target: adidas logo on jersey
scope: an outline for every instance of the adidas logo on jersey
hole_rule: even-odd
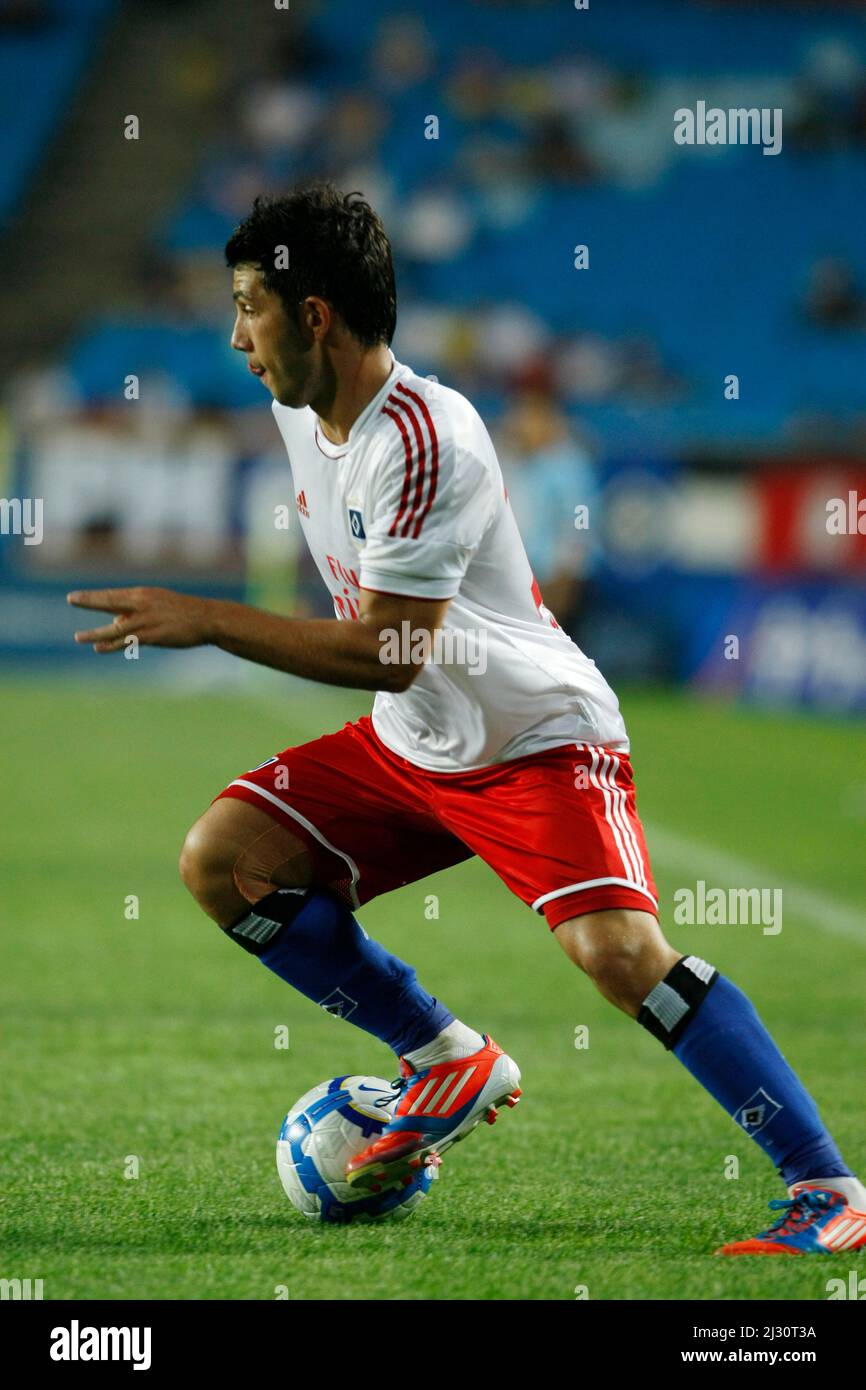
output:
[[[304,491],[303,490],[297,495],[296,502],[297,509],[299,514],[309,519],[310,515]]]

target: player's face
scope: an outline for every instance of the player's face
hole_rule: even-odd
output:
[[[316,334],[304,333],[302,325],[293,322],[280,296],[264,287],[259,269],[249,264],[240,264],[233,271],[233,297],[237,308],[230,346],[246,355],[249,369],[261,380],[280,404],[296,408],[307,405],[316,395],[320,387],[322,371],[321,349]]]

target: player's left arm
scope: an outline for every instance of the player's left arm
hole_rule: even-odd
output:
[[[424,662],[411,656],[433,648],[414,639],[425,633],[430,644],[444,621],[450,598],[424,598],[360,590],[360,622],[331,619],[291,619],[243,604],[189,595],[162,588],[138,587],[73,592],[67,598],[73,606],[114,614],[112,623],[74,633],[76,642],[91,644],[95,652],[108,653],[125,649],[134,637],[140,645],[181,648],[211,645],[253,662],[323,683],[360,689],[398,691],[408,689]],[[399,641],[403,633],[412,634],[409,642]]]

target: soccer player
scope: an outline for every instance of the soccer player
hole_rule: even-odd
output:
[[[233,941],[310,999],[386,1042],[399,1057],[398,1103],[392,1123],[348,1165],[348,1180],[361,1191],[395,1186],[520,1096],[518,1067],[493,1039],[456,1018],[418,982],[413,969],[367,936],[353,912],[375,897],[478,854],[529,909],[542,914],[559,946],[607,998],[674,1054],[774,1162],[789,1190],[776,1223],[755,1238],[723,1246],[724,1254],[821,1254],[866,1246],[866,1190],[846,1166],[814,1103],[742,991],[707,962],[670,946],[659,925],[657,896],[636,806],[627,735],[616,697],[596,667],[557,625],[531,572],[486,428],[468,399],[397,362],[390,349],[397,313],[391,249],[380,219],[362,197],[315,183],[275,200],[260,198],[226,245],[237,312],[231,342],[273,397],[272,411],[288,452],[300,525],[334,605],[335,619],[288,619],[244,605],[151,588],[75,592],[70,603],[116,615],[111,623],[74,634],[100,653],[119,651],[132,634],[143,644],[177,648],[211,644],[242,658],[315,681],[376,691],[372,716],[280,753],[225,788],[190,830],[181,855],[181,877],[203,909]]]

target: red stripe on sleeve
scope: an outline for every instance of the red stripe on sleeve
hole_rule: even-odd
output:
[[[415,473],[415,486],[411,509],[403,524],[401,533],[404,537],[408,535],[422,498],[425,473],[426,456],[424,439],[420,424],[414,410],[407,402],[399,400],[396,396],[392,395],[388,399],[405,413],[412,425],[417,447],[417,467]]]
[[[389,529],[388,536],[394,536],[407,506],[412,478],[412,450],[410,438],[402,419],[400,415],[386,406],[382,406],[383,413],[390,417],[397,425],[403,439],[405,456],[405,474],[399,509]]]
[[[431,448],[430,477],[427,499],[422,510],[418,516],[412,534],[414,539],[418,537],[435,498],[438,484],[439,460],[439,448],[437,432],[425,401],[414,391],[398,382],[395,389],[413,400],[418,407],[424,419],[430,436]]]

